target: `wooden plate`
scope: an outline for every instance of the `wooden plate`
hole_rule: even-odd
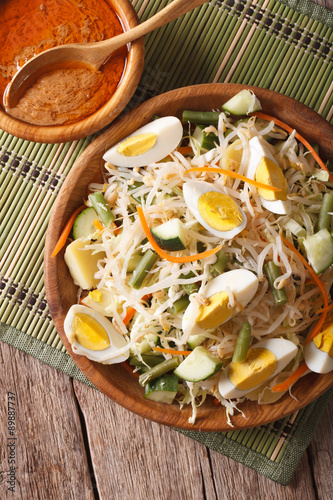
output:
[[[76,302],[76,290],[63,259],[63,251],[52,260],[50,256],[62,230],[71,213],[81,204],[86,195],[87,185],[103,167],[102,155],[110,147],[124,137],[150,121],[153,114],[161,116],[174,115],[181,117],[182,109],[207,110],[218,108],[232,96],[244,88],[252,88],[260,100],[264,111],[281,119],[296,129],[312,142],[319,144],[322,157],[326,159],[333,157],[333,128],[315,112],[295,100],[269,90],[235,84],[206,84],[178,89],[153,98],[119,119],[89,146],[76,163],[65,182],[57,198],[52,214],[47,233],[45,255],[45,283],[48,302],[51,314],[58,332],[64,344],[77,365],[93,384],[114,401],[131,411],[162,424],[190,430],[217,431],[230,430],[226,418],[225,410],[222,406],[216,407],[210,397],[200,409],[194,426],[187,421],[191,415],[191,408],[187,407],[180,411],[178,404],[166,405],[149,401],[144,399],[144,392],[133,375],[122,365],[104,365],[93,362],[82,356],[75,355],[72,351],[63,329],[63,321],[70,306]],[[245,402],[240,406],[246,417],[245,419],[240,413],[231,418],[235,429],[242,429],[261,425],[284,417],[310,403],[333,385],[333,372],[325,375],[310,374],[298,381],[292,390],[296,400],[287,395],[274,404],[261,406],[254,402]]]

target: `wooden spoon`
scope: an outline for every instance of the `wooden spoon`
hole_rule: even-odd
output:
[[[40,75],[48,71],[54,67],[58,67],[63,64],[77,62],[82,63],[89,66],[93,69],[98,70],[102,64],[114,51],[164,25],[176,19],[182,15],[206,2],[208,0],[173,0],[173,2],[164,8],[148,20],[137,26],[113,38],[101,42],[85,43],[76,43],[58,46],[45,51],[39,54],[30,60],[17,72],[8,86],[4,94],[4,104],[6,108],[14,107],[27,89],[35,82]]]

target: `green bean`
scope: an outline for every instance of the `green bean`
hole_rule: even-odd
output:
[[[173,314],[177,314],[185,310],[189,304],[190,302],[188,295],[184,295],[177,300],[176,300],[170,308],[169,311]]]
[[[129,191],[133,190],[142,186],[144,182],[134,181],[134,183],[128,186]],[[132,195],[131,193],[132,198],[139,203],[143,203],[142,202],[142,196],[138,196],[137,194]],[[148,196],[146,195],[144,196],[143,197],[144,199]]]
[[[187,294],[188,295],[198,292],[199,288],[199,284],[197,283],[191,283],[189,284],[183,284],[182,287]],[[181,274],[180,277],[182,279],[189,279],[196,276],[191,270],[189,273],[185,274]]]
[[[141,367],[146,367],[146,365],[148,365],[150,369],[151,368],[163,362],[164,362],[165,358],[163,356],[151,354],[142,354],[141,356],[142,360],[137,357],[138,356],[133,356],[130,360],[130,365],[133,366],[143,368]]]
[[[182,120],[184,123],[189,122],[193,124],[213,125],[217,125],[218,123],[219,116],[222,112],[211,112],[197,111],[183,110]]]
[[[216,254],[217,258],[216,262],[210,266],[210,273],[214,276],[212,277],[216,277],[224,272],[228,261],[228,256],[222,249]]]
[[[232,359],[232,362],[244,362],[246,358],[250,346],[251,338],[251,325],[247,322],[243,322],[237,339],[235,348]]]
[[[320,210],[319,215],[318,222],[318,226],[317,230],[320,231],[320,230],[325,228],[330,231],[331,221],[332,216],[331,214],[333,211],[333,193],[325,193]]]
[[[114,214],[111,211],[108,205],[102,192],[92,192],[88,197],[97,213],[102,222],[106,227],[110,227],[110,223],[111,224],[115,218]]]
[[[264,267],[264,271],[267,277],[273,294],[274,300],[276,305],[282,305],[288,302],[288,298],[285,287],[279,289],[275,288],[274,283],[277,278],[281,276],[281,272],[280,269],[273,261],[269,261]]]
[[[130,273],[134,271],[136,269],[140,262],[142,258],[142,255],[138,254],[133,254],[129,260],[127,268],[127,272]]]
[[[132,274],[130,278],[128,283],[132,288],[137,289],[141,288],[142,283],[145,278],[147,274],[154,265],[158,257],[156,253],[149,249],[148,249],[142,257],[138,265]]]
[[[139,377],[139,382],[141,386],[145,386],[149,382],[161,376],[170,371],[175,369],[180,363],[179,355],[169,359],[153,367],[145,373],[141,374]]]

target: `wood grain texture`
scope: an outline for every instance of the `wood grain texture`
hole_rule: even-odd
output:
[[[93,500],[94,496],[81,429],[80,419],[70,378],[22,352],[4,344],[0,345],[0,378],[1,384],[0,403],[0,471],[8,471],[8,441],[10,437],[7,426],[8,421],[7,408],[7,392],[15,393],[16,400],[16,479],[15,494],[8,490],[8,485],[0,473],[0,498],[10,498],[59,500],[64,498],[72,500]]]
[[[8,115],[0,105],[0,128],[20,138],[35,142],[50,143],[67,142],[86,137],[100,130],[104,127],[112,122],[121,112],[130,100],[135,91],[140,79],[142,73],[144,62],[144,40],[141,38],[131,44],[128,54],[126,66],[121,81],[116,90],[109,100],[98,110],[89,116],[75,123],[66,125],[56,126],[41,126],[29,124],[21,121]],[[125,31],[138,25],[139,21],[135,11],[128,0],[109,0],[110,6],[118,15]]]
[[[90,180],[94,178],[103,166],[102,154],[111,146],[149,121],[152,115],[164,116],[169,114],[181,117],[183,109],[208,110],[218,108],[231,97],[244,88],[251,88],[260,100],[264,112],[279,118],[319,145],[324,157],[333,158],[333,127],[319,115],[309,108],[291,98],[269,90],[235,84],[213,84],[211,85],[199,85],[175,90],[151,99],[120,119],[95,140],[79,158],[63,185],[52,212],[46,240],[44,268],[46,293],[51,314],[58,332],[66,348],[84,374],[103,392],[115,401],[135,413],[163,424],[193,430],[216,431],[229,429],[224,408],[214,406],[211,398],[199,409],[196,423],[193,425],[188,422],[192,410],[189,406],[181,410],[177,404],[170,405],[166,412],[165,405],[144,399],[144,393],[134,377],[120,365],[103,365],[74,354],[63,330],[63,322],[69,307],[76,302],[76,289],[63,258],[63,251],[54,258],[50,257],[62,230],[71,213],[79,206],[86,195],[86,188]],[[306,405],[325,391],[333,384],[333,372],[325,375],[310,374],[298,381],[293,390],[296,400],[287,395],[274,404],[258,406],[255,402],[246,401],[242,406],[246,419],[238,412],[232,419],[235,428],[245,428],[257,426],[281,418]]]

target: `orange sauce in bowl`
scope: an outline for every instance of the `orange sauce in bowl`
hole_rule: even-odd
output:
[[[16,0],[1,0],[0,5],[1,28],[0,33],[0,95],[3,96],[6,87],[19,68],[28,60],[40,52],[61,44],[102,41],[122,33],[123,29],[120,21],[107,0],[30,0],[26,1]],[[11,115],[22,120],[39,125],[60,125],[76,122],[95,112],[113,95],[120,81],[126,64],[127,48],[125,47],[115,52],[103,65],[97,73],[87,68],[78,66],[57,68],[44,75],[28,90],[15,107],[7,110]]]

